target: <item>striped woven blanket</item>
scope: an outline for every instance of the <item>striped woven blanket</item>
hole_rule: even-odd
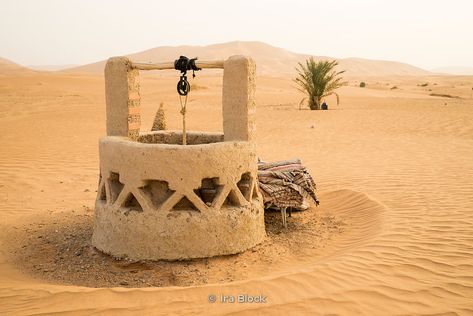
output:
[[[316,185],[313,179],[299,159],[274,162],[272,163],[258,162],[258,177],[259,187],[264,199],[264,203],[266,207],[272,206],[279,207],[290,207],[298,209],[303,208],[305,199],[312,200],[317,206],[319,202],[315,193],[316,189]]]

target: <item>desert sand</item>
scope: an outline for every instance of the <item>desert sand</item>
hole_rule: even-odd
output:
[[[350,78],[349,85],[341,89],[341,104],[337,107],[333,99],[328,99],[330,111],[298,110],[300,96],[288,76],[258,76],[257,81],[257,144],[259,157],[268,161],[299,157],[316,180],[321,205],[289,217],[287,231],[279,227],[279,214],[267,214],[267,241],[254,249],[238,255],[185,262],[138,263],[118,261],[95,252],[90,246],[91,226],[98,179],[98,138],[105,134],[104,80],[101,74],[52,73],[26,71],[10,66],[9,72],[0,76],[0,313],[9,315],[46,314],[204,314],[325,314],[402,315],[423,314],[473,315],[473,101],[472,97],[473,77],[438,76],[434,75],[400,76],[380,74]],[[221,132],[221,76],[202,72],[191,82],[196,87],[188,98],[188,129]],[[175,92],[176,74],[142,76],[143,126],[149,130],[160,102],[164,102],[169,128],[180,129],[179,101]],[[268,298],[265,304],[209,303],[207,297],[211,295],[263,295]],[[358,87],[360,80],[368,83],[366,88]],[[432,93],[459,97],[430,96]]]

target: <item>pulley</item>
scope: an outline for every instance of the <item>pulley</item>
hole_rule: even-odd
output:
[[[180,59],[175,60],[174,65],[175,69],[180,71],[181,75],[179,80],[177,84],[177,91],[179,95],[179,98],[181,106],[181,112],[183,120],[183,125],[182,144],[185,145],[187,144],[186,129],[186,122],[185,117],[188,94],[190,91],[191,87],[187,79],[186,75],[188,70],[192,70],[193,74],[193,78],[195,78],[195,71],[201,70],[196,66],[195,62],[197,58],[190,59],[185,56],[180,56]],[[185,95],[184,101],[183,103],[182,99]]]
[[[175,69],[180,71],[181,73],[180,79],[177,84],[177,91],[180,96],[185,96],[189,93],[190,89],[190,85],[186,77],[187,71],[192,70],[193,74],[193,78],[195,78],[195,72],[201,69],[196,66],[195,62],[197,58],[190,59],[185,56],[180,56],[180,59],[175,60],[174,65]]]
[[[187,80],[187,76],[183,75],[180,78],[180,79],[177,84],[177,91],[180,96],[186,96],[190,91],[190,84]]]

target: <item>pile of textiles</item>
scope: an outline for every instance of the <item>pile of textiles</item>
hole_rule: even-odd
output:
[[[307,209],[306,200],[310,200],[318,206],[319,202],[315,193],[316,187],[314,180],[303,165],[299,159],[288,160],[269,163],[258,161],[258,179],[260,191],[262,193],[265,207],[289,208],[300,209]]]

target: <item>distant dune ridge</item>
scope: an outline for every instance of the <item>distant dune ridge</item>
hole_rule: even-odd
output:
[[[11,61],[7,59],[3,58],[0,57],[0,75],[20,74],[21,73],[34,73],[34,71],[28,68],[22,66]]]
[[[178,56],[183,55],[190,57],[197,57],[202,60],[226,59],[230,56],[239,54],[252,56],[256,61],[258,74],[268,76],[286,76],[295,74],[295,68],[299,62],[303,62],[312,55],[297,53],[261,42],[253,41],[235,41],[204,46],[162,46],[127,55],[134,61],[145,62],[159,62],[175,60]],[[473,75],[473,67],[464,67],[460,66],[435,68],[429,71],[404,63],[392,61],[374,60],[359,58],[340,58],[339,63],[339,70],[346,70],[345,77],[376,76],[419,76],[436,74],[467,75]],[[11,61],[0,57],[0,75],[25,74],[40,71],[59,71],[71,73],[102,73],[105,65],[106,60],[84,65],[50,65],[22,66]],[[313,56],[319,60],[333,60],[333,57],[321,56]]]
[[[143,62],[155,62],[170,61],[175,59],[180,55],[185,55],[189,57],[196,56],[203,60],[224,59],[232,55],[242,54],[251,56],[256,60],[258,74],[273,76],[294,74],[297,63],[303,61],[311,55],[304,54],[298,54],[285,49],[272,46],[262,42],[235,41],[225,43],[202,46],[163,46],[128,55],[133,60]],[[339,59],[339,68],[347,71],[347,76],[372,76],[399,75],[428,75],[430,72],[414,66],[399,62],[371,60],[359,58],[346,58],[344,59]],[[95,73],[102,72],[104,68],[105,60],[94,63],[68,69],[64,70],[70,72],[76,72]],[[317,59],[329,60],[334,58],[322,56],[316,56]]]
[[[65,65],[29,65],[25,66],[28,67],[30,69],[42,71],[58,71],[71,68],[78,67],[82,65],[76,64],[67,64]]]
[[[448,66],[444,67],[440,67],[432,69],[431,71],[435,73],[449,74],[456,75],[473,75],[473,67],[453,66]]]

